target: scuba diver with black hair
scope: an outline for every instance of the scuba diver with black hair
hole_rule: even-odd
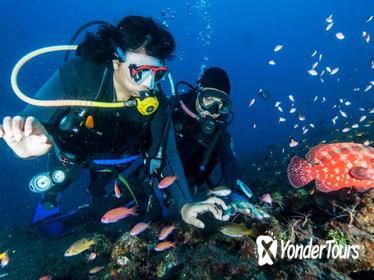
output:
[[[172,80],[164,60],[170,58],[175,48],[175,40],[169,32],[150,18],[138,16],[127,16],[120,21],[116,27],[105,22],[96,33],[88,33],[85,39],[76,49],[76,58],[66,62],[59,70],[55,72],[36,94],[37,101],[46,102],[54,102],[60,107],[38,107],[29,105],[16,117],[5,117],[0,128],[0,135],[17,156],[23,159],[38,157],[49,153],[48,171],[37,175],[30,181],[30,189],[43,195],[35,213],[34,223],[61,211],[60,193],[79,177],[82,168],[89,169],[90,181],[87,189],[91,195],[91,205],[102,213],[103,209],[98,206],[106,194],[105,186],[117,178],[123,192],[127,191],[138,205],[139,196],[147,199],[155,186],[154,181],[148,179],[156,176],[159,181],[161,176],[178,175],[178,180],[169,188],[179,211],[183,207],[182,217],[185,222],[196,225],[200,222],[196,217],[203,212],[209,211],[218,219],[222,219],[222,212],[218,207],[226,207],[223,201],[215,198],[201,204],[193,203],[175,145],[173,127],[165,125],[167,117],[167,99],[160,87],[160,83],[167,75]],[[125,170],[137,170],[137,175],[141,174],[143,163],[147,168],[140,181],[152,182],[151,186],[143,183],[132,186],[121,173]],[[57,101],[64,102],[70,106],[59,106]],[[112,107],[120,103],[121,107]]]
[[[268,215],[247,201],[253,197],[253,194],[249,187],[243,182],[238,162],[235,154],[233,150],[233,141],[231,136],[227,129],[233,118],[232,110],[232,103],[230,97],[230,81],[227,72],[220,68],[212,67],[204,70],[197,82],[197,87],[183,81],[177,83],[178,103],[174,108],[173,115],[174,128],[177,146],[181,160],[183,164],[186,177],[189,186],[199,189],[204,185],[210,188],[214,188],[218,183],[212,181],[211,174],[217,163],[220,163],[223,177],[226,186],[231,189],[230,201],[239,205],[247,207],[253,217],[259,219],[268,217]],[[179,90],[182,85],[189,88],[188,92],[182,93],[178,93]]]

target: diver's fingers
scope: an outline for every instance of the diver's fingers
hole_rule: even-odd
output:
[[[54,141],[52,137],[48,134],[44,135],[42,135],[40,139],[41,144],[46,144],[50,145],[54,144]]]
[[[3,138],[4,134],[4,132],[2,124],[0,124],[0,138]]]
[[[4,135],[5,133],[4,137],[9,138],[9,139],[13,137],[12,126],[12,118],[8,116],[3,119],[3,125]]]
[[[200,220],[194,217],[190,217],[188,221],[188,223],[196,227],[203,229],[205,226],[205,224]]]
[[[230,219],[230,215],[225,215],[222,217],[222,221],[228,221]]]
[[[221,220],[222,220],[223,212],[222,210],[218,208],[214,205],[210,205],[209,210],[214,216],[216,219]]]
[[[12,120],[12,129],[14,137],[16,141],[20,141],[23,137],[23,128],[25,120],[20,116],[14,116]]]
[[[31,116],[28,116],[25,123],[25,134],[26,136],[30,136],[32,134],[47,134],[47,132],[44,127],[40,122],[39,120]]]
[[[222,217],[222,221],[226,222],[227,221],[230,219],[230,214],[224,213]]]
[[[227,210],[227,208],[228,208],[223,200],[217,197],[213,196],[214,197],[211,197],[204,201],[204,203],[208,203],[217,204],[221,206],[223,208],[221,209]]]
[[[197,210],[198,213],[211,212],[217,220],[222,220],[222,210],[218,209],[214,204],[204,203],[200,205],[199,206]]]
[[[221,221],[222,221],[223,217],[223,211],[220,209],[216,207],[213,207],[217,210],[218,214],[218,219],[217,217],[215,218]]]
[[[24,127],[25,136],[30,136],[32,133],[33,127],[33,123],[35,118],[30,116],[28,118],[27,116]]]

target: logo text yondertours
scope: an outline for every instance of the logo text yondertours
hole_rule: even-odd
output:
[[[320,259],[323,257],[330,259],[347,259],[351,258],[356,259],[359,257],[359,245],[342,245],[336,244],[334,240],[328,240],[323,244],[313,244],[313,237],[309,240],[308,244],[293,244],[290,240],[286,241],[282,240],[279,241],[268,235],[259,235],[256,240],[258,259],[258,263],[261,267],[266,264],[271,265],[273,264],[275,259],[298,259],[302,260],[309,259]],[[278,243],[280,246],[280,254],[278,254]]]

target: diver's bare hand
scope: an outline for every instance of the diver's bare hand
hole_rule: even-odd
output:
[[[205,212],[211,212],[216,219],[221,220],[227,220],[228,217],[223,216],[223,211],[217,207],[219,205],[224,210],[228,209],[224,201],[216,197],[211,197],[204,201],[193,203],[188,203],[183,206],[181,210],[182,219],[187,223],[200,228],[204,228],[205,226],[203,222],[196,217]]]
[[[21,158],[27,158],[41,156],[47,153],[51,148],[53,144],[53,139],[48,133],[44,126],[35,118],[30,116],[25,119],[25,118],[18,116],[12,117],[6,116],[3,120],[2,126],[0,123],[0,138],[3,138],[10,148]]]

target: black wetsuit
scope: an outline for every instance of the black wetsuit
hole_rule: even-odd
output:
[[[240,178],[240,172],[236,157],[232,149],[232,138],[230,134],[226,129],[227,125],[222,119],[218,121],[215,131],[210,135],[203,134],[201,123],[191,117],[183,110],[177,101],[173,114],[173,119],[177,145],[178,149],[184,168],[188,183],[190,187],[195,186],[200,187],[206,182],[209,187],[213,187],[210,178],[211,173],[217,163],[221,163],[223,177],[227,186],[236,189],[236,180]],[[189,109],[196,114],[195,104],[196,100],[196,93],[192,91],[185,94],[181,94],[180,98]],[[204,170],[200,169],[209,148],[213,143],[213,139],[217,133],[220,133],[215,146],[212,151]]]
[[[155,156],[161,141],[164,124],[164,117],[167,108],[165,98],[161,92],[156,92],[157,97],[160,103],[158,110],[150,116],[142,116],[135,107],[126,107],[118,109],[66,107],[51,108],[28,106],[19,114],[24,117],[33,116],[40,120],[52,136],[58,149],[50,152],[49,169],[64,167],[70,168],[70,178],[62,185],[47,191],[52,195],[67,187],[80,173],[81,167],[90,169],[91,180],[87,188],[94,197],[101,197],[105,192],[105,187],[124,167],[112,168],[113,174],[98,172],[103,166],[98,167],[92,164],[92,160],[97,159],[120,158],[147,152],[150,158]],[[37,94],[36,98],[45,100],[66,99],[94,100],[98,101],[111,102],[115,101],[115,93],[113,83],[113,67],[111,63],[103,64],[97,64],[82,58],[69,61],[58,70],[44,85]],[[184,175],[183,170],[176,148],[172,127],[170,127],[164,144],[165,150],[166,166],[163,173],[167,176],[171,169],[178,174],[179,179],[177,184],[173,184],[170,188],[174,200],[180,209],[186,202],[192,201]],[[89,128],[80,122],[73,126],[64,125],[67,116],[77,117],[84,109],[88,110],[84,119],[88,116],[93,117],[94,128]],[[145,195],[149,195],[149,190],[141,191]]]

